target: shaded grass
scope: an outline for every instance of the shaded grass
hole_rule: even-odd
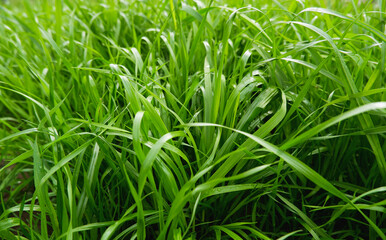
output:
[[[182,1],[45,1],[35,4],[29,1],[4,3],[0,6],[0,192],[0,238],[11,239],[268,239],[302,238],[328,239],[332,238],[385,239],[385,199],[386,169],[385,152],[386,68],[385,1],[260,1],[258,5],[254,2]]]

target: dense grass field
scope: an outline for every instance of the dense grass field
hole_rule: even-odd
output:
[[[386,1],[335,0],[240,1],[178,0],[163,1],[95,0],[26,0],[22,1],[1,1],[0,6],[0,239],[161,239],[386,239]]]

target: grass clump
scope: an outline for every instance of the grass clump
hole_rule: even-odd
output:
[[[230,1],[123,1],[41,0],[2,2],[0,7],[0,238],[7,239],[292,239],[385,239],[386,129],[386,37],[385,33],[386,1]]]

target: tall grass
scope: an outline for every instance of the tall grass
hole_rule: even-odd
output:
[[[188,0],[150,1],[25,0],[2,2],[0,8],[0,239],[303,239],[385,239],[386,225],[386,87],[386,1],[198,1]]]

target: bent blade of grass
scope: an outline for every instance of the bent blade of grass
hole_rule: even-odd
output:
[[[386,187],[378,187],[380,188],[373,189],[362,194],[352,199],[351,202],[356,205],[355,203],[365,197],[369,195],[371,195],[375,193],[379,193],[386,192]],[[341,206],[341,208],[339,210],[334,213],[330,219],[326,224],[330,223],[336,220],[339,216],[343,214],[346,209],[348,209],[353,206],[349,204],[345,204],[347,205]],[[357,206],[356,206],[352,209],[356,209],[355,207],[361,208],[363,207]]]
[[[20,225],[20,221],[22,221],[18,218],[7,218],[0,221],[0,233],[13,227],[19,226]]]
[[[297,230],[292,232],[291,232],[287,234],[286,234],[283,236],[277,239],[278,240],[284,240],[299,232],[303,231],[301,230]]]
[[[234,185],[229,185],[220,187],[216,187],[212,189],[207,191],[203,194],[202,199],[216,195],[220,195],[222,194],[240,191],[250,190],[258,188],[267,187],[271,185],[261,184],[236,184]]]
[[[279,149],[286,150],[296,145],[305,141],[320,132],[329,127],[342,121],[350,118],[370,111],[386,109],[386,102],[373,102],[375,103],[370,103],[350,110],[345,112],[342,114],[334,117],[322,123],[303,133],[286,141]]]
[[[346,16],[340,13],[330,9],[321,8],[311,7],[305,9],[298,13],[300,14],[304,12],[314,12],[332,15],[348,21],[354,24],[358,25],[371,32],[377,36],[383,41],[386,41],[386,35],[373,27],[372,26],[362,22],[357,19],[351,18],[353,17]]]
[[[213,229],[222,231],[228,235],[230,237],[235,240],[244,240],[241,237],[231,230],[223,226],[221,226],[217,225],[212,227]]]
[[[239,231],[245,230],[249,231],[253,233],[255,233],[255,235],[261,239],[267,240],[271,240],[271,238],[270,238],[261,232],[253,228],[248,226],[248,225],[252,225],[255,223],[251,222],[236,222],[238,223],[234,223],[223,225],[221,226],[228,228],[232,230],[241,230]]]
[[[0,169],[0,173],[1,173],[7,168],[20,162],[24,161],[24,160],[29,158],[33,156],[33,150],[28,150],[30,151],[27,151],[21,154],[15,158],[3,167]]]
[[[126,211],[122,218],[117,221],[113,221],[112,223],[114,223],[108,227],[104,232],[101,238],[101,240],[109,240],[111,237],[112,239],[113,234],[117,229],[121,225],[125,222],[136,217],[132,214],[130,215],[131,211],[132,213],[136,207],[136,205],[134,204],[128,209]]]
[[[89,145],[94,141],[96,140],[92,139],[88,141],[80,146],[65,157],[62,159],[53,167],[45,174],[41,176],[37,185],[37,186],[41,186],[42,185],[56,172],[61,168],[66,165],[66,164],[77,156],[84,152]]]
[[[37,128],[30,128],[32,129],[28,129],[21,131],[18,132],[10,135],[4,138],[0,139],[0,143],[17,137],[30,134],[31,133],[35,133],[39,132]]]

